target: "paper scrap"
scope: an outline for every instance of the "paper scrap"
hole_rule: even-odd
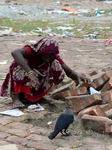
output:
[[[53,123],[51,122],[46,123],[49,125]]]
[[[41,111],[45,109],[39,104],[37,105],[35,104],[28,106],[28,109],[35,109],[37,111]]]
[[[18,109],[11,109],[13,110],[9,110],[1,112],[0,113],[1,114],[3,114],[13,116],[19,116],[24,115],[24,113]]]
[[[0,62],[0,64],[7,64],[7,61],[2,61],[4,62]]]
[[[9,145],[4,145],[0,146],[0,150],[18,150],[17,146],[14,144],[7,144]]]
[[[91,95],[95,93],[96,93],[100,94],[101,92],[102,91],[98,91],[91,87],[90,88],[90,93]]]

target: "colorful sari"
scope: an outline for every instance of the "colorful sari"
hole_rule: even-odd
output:
[[[1,96],[6,96],[13,92],[16,94],[24,93],[25,97],[23,97],[27,100],[34,102],[38,101],[40,99],[48,93],[54,83],[56,85],[58,84],[64,79],[65,73],[60,63],[60,59],[57,56],[59,54],[58,45],[58,43],[53,39],[49,37],[47,37],[40,40],[40,41],[33,45],[27,45],[23,48],[26,50],[26,59],[25,57],[26,62],[35,73],[39,81],[39,88],[37,92],[32,86],[31,86],[29,77],[28,76],[27,72],[16,63],[15,60],[12,63],[9,69],[9,73],[7,74],[5,79],[2,85],[1,90]],[[54,53],[56,56],[54,59],[48,63],[42,63],[39,65],[38,66],[37,58],[42,55],[48,54],[49,53]]]

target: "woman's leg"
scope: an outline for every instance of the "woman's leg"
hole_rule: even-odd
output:
[[[20,100],[19,94],[14,94],[14,92],[11,92],[10,95],[11,99],[12,97],[13,102],[13,106],[14,108],[19,107],[25,107],[25,106]]]

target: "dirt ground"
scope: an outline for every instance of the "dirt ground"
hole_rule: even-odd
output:
[[[110,67],[112,67],[112,43],[105,47],[106,39],[100,39],[95,42],[91,43],[89,39],[82,39],[71,37],[61,38],[63,37],[53,37],[58,40],[60,49],[60,54],[65,63],[75,71],[78,73],[83,73],[87,76],[89,76],[89,72],[90,73],[95,70],[98,70]],[[32,36],[24,35],[26,36],[21,36],[17,37],[13,36],[6,36],[0,37],[0,62],[2,62],[6,61],[8,63],[4,64],[0,64],[0,77],[4,78],[13,59],[11,55],[11,51],[15,49],[20,48],[27,44],[31,41],[36,41],[40,40],[43,36]],[[112,4],[106,4],[102,2],[82,1],[59,1],[63,4],[68,4],[71,6],[75,6],[76,9],[82,8],[85,9],[89,8],[90,9],[98,8],[103,9],[112,8]],[[110,135],[103,135],[92,131],[88,131],[84,132],[83,131],[81,127],[80,121],[77,116],[78,115],[74,114],[75,117],[73,126],[71,127],[75,127],[75,134],[77,134],[77,139],[81,137],[82,133],[85,133],[86,137],[92,137],[98,139],[98,138],[104,141],[112,142],[111,137]],[[58,8],[60,6],[55,6],[51,4],[56,1],[46,1],[41,0],[36,2],[35,5],[41,8],[46,8],[48,9],[56,7]],[[21,1],[17,0],[19,1],[11,1],[10,5],[16,2],[22,5],[23,6],[34,5],[34,1]],[[108,20],[110,20],[111,22],[112,16],[108,18],[106,16],[100,19],[103,21]],[[99,18],[92,17],[94,18],[89,18],[90,22],[92,20],[96,20]],[[0,87],[2,84],[3,80],[2,78],[0,81]],[[43,122],[40,122],[35,124],[40,124],[41,127]],[[66,77],[64,81],[65,81],[69,78]],[[49,107],[45,109],[51,109],[49,105]],[[57,108],[54,108],[56,114],[56,112]],[[5,4],[3,5],[9,5],[9,3]],[[80,18],[81,22],[83,18]],[[58,115],[61,111],[57,113]],[[76,17],[76,19],[79,19],[79,18]],[[60,16],[56,17],[56,19]]]

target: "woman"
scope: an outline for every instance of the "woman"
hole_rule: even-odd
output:
[[[68,67],[58,55],[59,54],[58,45],[57,41],[54,39],[49,37],[45,37],[35,44],[30,45],[26,45],[24,48],[15,50],[11,53],[14,59],[10,67],[9,73],[7,74],[5,79],[1,88],[1,96],[7,96],[8,94],[8,90],[9,88],[11,99],[12,97],[13,103],[13,107],[24,107],[23,99],[27,99],[26,100],[34,103],[36,102],[45,96],[51,88],[53,84],[57,85],[58,84],[64,79],[65,73],[69,77],[74,80],[88,82],[90,80],[83,76],[79,75]]]

